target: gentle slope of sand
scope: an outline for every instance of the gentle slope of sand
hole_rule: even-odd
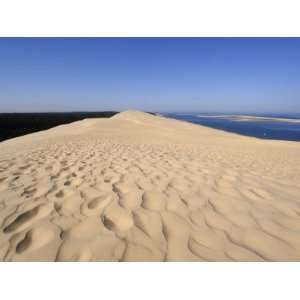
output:
[[[241,136],[187,123],[133,111],[128,111],[107,119],[88,119],[0,143],[0,260],[5,261],[285,261],[300,261],[300,143],[264,140]]]

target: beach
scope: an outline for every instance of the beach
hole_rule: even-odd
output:
[[[300,142],[262,140],[137,111],[125,111],[107,119],[87,119],[0,142],[0,261],[300,261]]]

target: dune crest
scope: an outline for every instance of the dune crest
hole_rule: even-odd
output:
[[[108,119],[88,119],[48,130],[9,140],[0,143],[0,260],[5,261],[300,261],[300,171],[300,143],[264,140],[241,136],[183,122],[136,111],[126,111]]]
[[[150,118],[151,119],[156,116],[143,112],[135,110],[126,110],[128,111],[121,112],[112,117],[111,119],[116,119],[129,120],[131,121],[137,119],[146,119],[146,120]]]

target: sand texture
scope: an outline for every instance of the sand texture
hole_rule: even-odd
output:
[[[127,111],[108,119],[89,119],[5,141],[0,144],[0,261],[300,261],[300,143],[264,140],[241,136],[183,122],[134,111]]]

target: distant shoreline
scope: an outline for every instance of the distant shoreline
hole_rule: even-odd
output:
[[[219,118],[231,120],[236,121],[256,121],[267,122],[272,121],[281,122],[300,123],[300,119],[285,118],[269,117],[264,117],[248,115],[197,115],[197,117],[214,118]]]
[[[237,134],[244,136],[252,137],[262,139],[300,142],[300,119],[290,119],[281,117],[263,116],[235,115],[215,114],[216,115],[196,114],[185,115],[179,114],[164,114],[168,117],[184,121],[203,126]]]

